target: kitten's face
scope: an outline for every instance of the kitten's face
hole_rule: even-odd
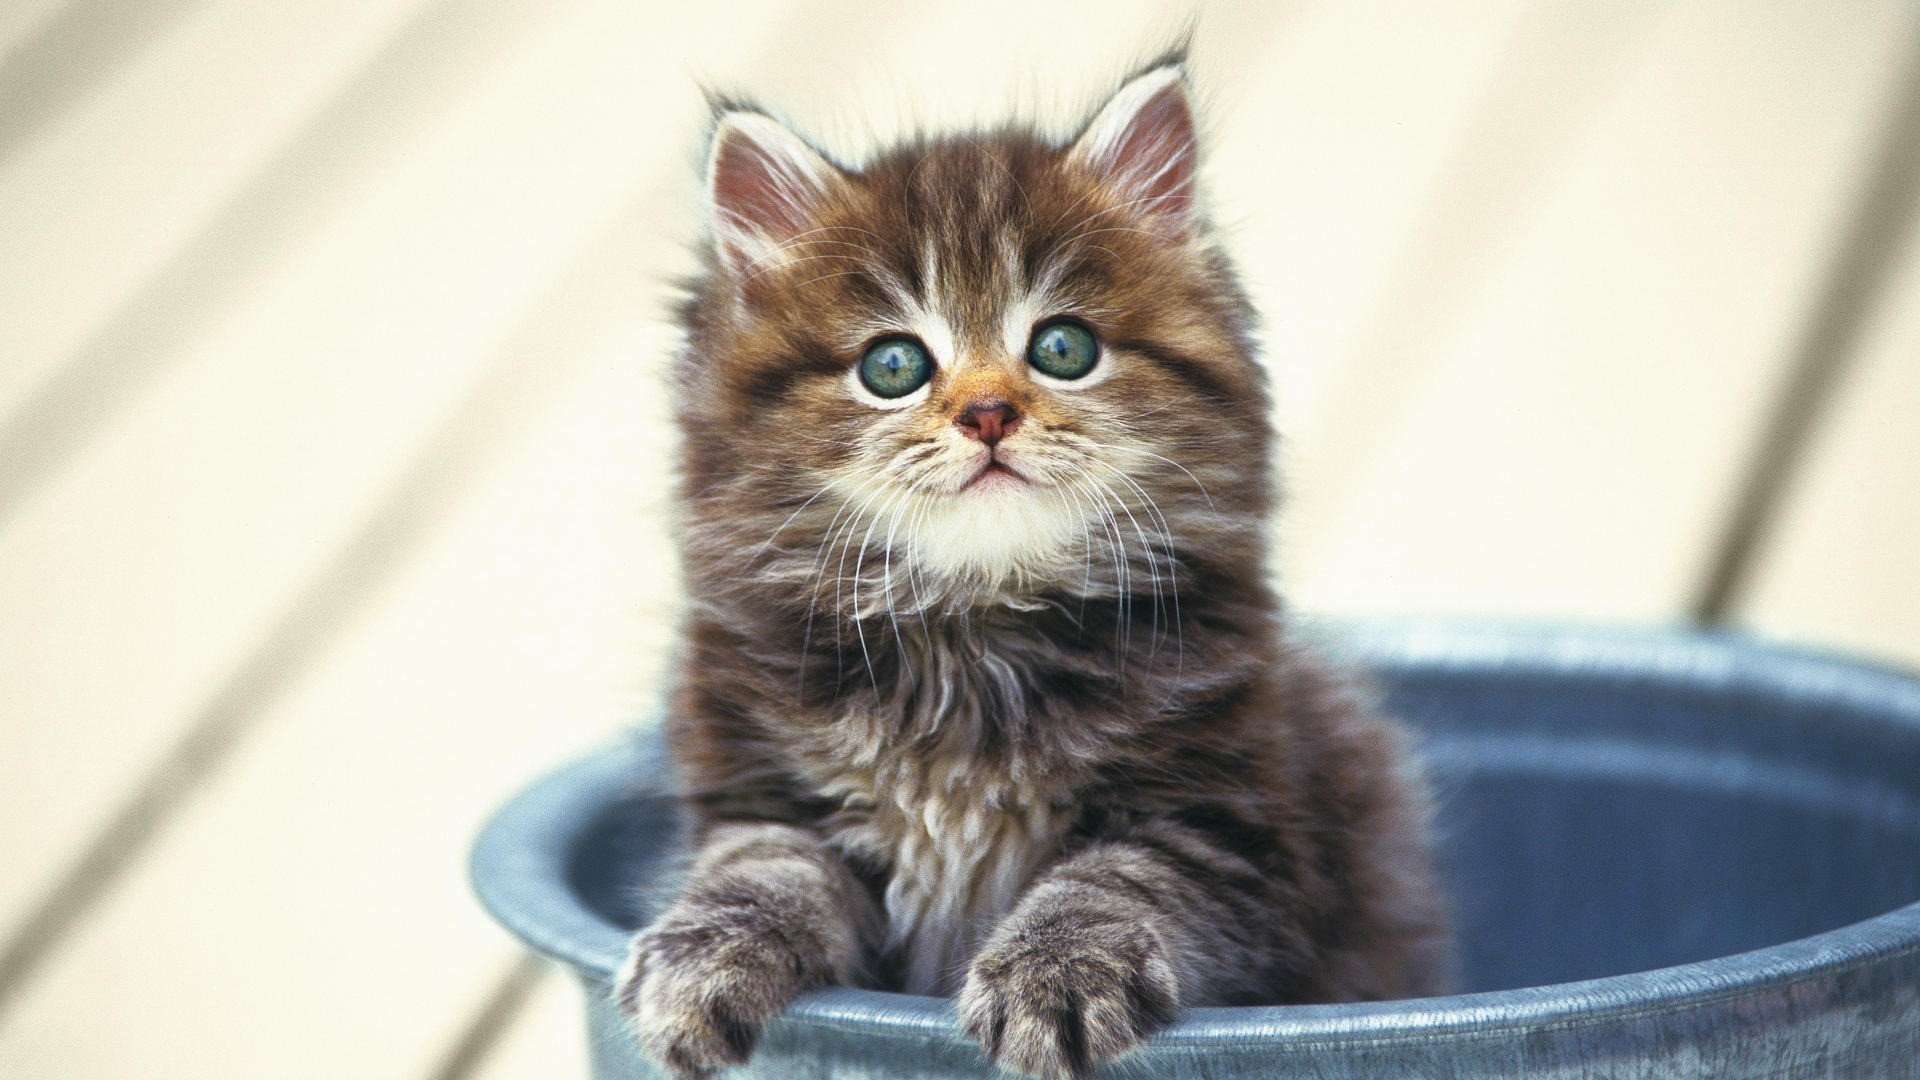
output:
[[[1025,133],[936,141],[895,151],[856,174],[838,170],[773,121],[752,113],[723,118],[711,160],[717,267],[690,311],[688,475],[693,492],[753,488],[742,500],[788,520],[772,544],[808,555],[813,577],[873,576],[894,611],[970,593],[1161,591],[1145,578],[1173,575],[1179,547],[1263,513],[1266,404],[1260,374],[1247,353],[1245,305],[1220,261],[1201,239],[1193,207],[1194,130],[1177,69],[1162,69],[1131,82],[1069,147],[1053,147]]]

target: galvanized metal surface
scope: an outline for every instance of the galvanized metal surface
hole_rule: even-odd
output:
[[[1379,625],[1350,627],[1330,638],[1376,675],[1395,712],[1417,727],[1440,794],[1442,852],[1463,935],[1463,994],[1380,1004],[1193,1010],[1140,1052],[1104,1071],[1113,1077],[1920,1076],[1920,680],[1843,660],[1698,634]],[[648,916],[676,856],[676,824],[664,747],[646,737],[592,756],[539,782],[503,809],[477,842],[472,869],[483,902],[532,948],[570,963],[586,985],[597,1077],[649,1077],[605,997],[629,930]],[[947,1001],[837,988],[807,996],[771,1028],[745,1077],[982,1077],[994,1071],[955,1029]]]

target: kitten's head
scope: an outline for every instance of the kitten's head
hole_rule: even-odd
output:
[[[691,555],[731,563],[724,574],[811,584],[816,602],[866,610],[1025,602],[1042,595],[1164,592],[1195,559],[1260,563],[1259,535],[1267,507],[1267,405],[1263,377],[1251,354],[1249,309],[1222,258],[1208,239],[1195,197],[1196,133],[1180,64],[1168,62],[1131,79],[1064,145],[1022,129],[920,140],[888,151],[857,171],[834,164],[786,127],[756,110],[721,111],[708,154],[711,260],[688,305],[679,391]],[[818,582],[864,582],[866,601],[844,587],[822,600]]]

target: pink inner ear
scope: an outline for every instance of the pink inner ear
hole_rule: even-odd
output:
[[[712,167],[712,196],[715,206],[735,227],[751,230],[776,241],[796,235],[804,226],[806,210],[801,204],[794,178],[785,175],[780,164],[755,142],[743,137],[729,137],[716,149]]]
[[[1173,82],[1153,94],[1134,113],[1109,150],[1109,162],[1146,212],[1165,215],[1184,223],[1190,210],[1197,156],[1194,121],[1180,83]]]

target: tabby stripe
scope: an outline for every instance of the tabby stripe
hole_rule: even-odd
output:
[[[1247,405],[1247,386],[1241,380],[1229,383],[1224,374],[1206,364],[1180,355],[1152,342],[1136,340],[1114,342],[1114,348],[1134,353],[1145,357],[1170,374],[1192,385],[1215,404],[1241,409]]]

